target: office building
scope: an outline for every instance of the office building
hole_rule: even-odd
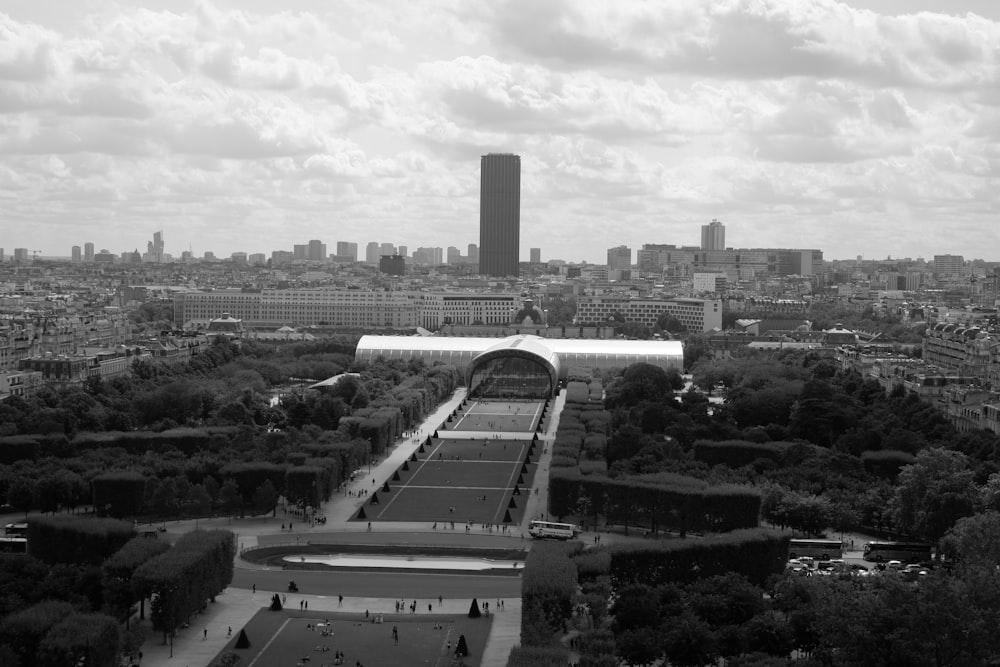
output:
[[[481,168],[479,270],[481,274],[494,277],[517,276],[519,272],[520,194],[520,156],[512,154],[489,154],[481,157]]]
[[[368,243],[366,247],[366,254],[365,261],[367,264],[378,265],[380,255],[379,248],[379,243],[373,241]]]
[[[307,260],[317,262],[326,261],[327,250],[327,246],[319,240],[309,240],[307,247]]]
[[[153,263],[162,263],[164,258],[164,244],[162,231],[154,232],[153,240],[147,243],[147,256],[146,261]]]
[[[29,250],[26,248],[14,248],[14,262],[19,263],[27,263],[29,260]]]
[[[398,254],[397,249],[395,245],[391,243],[380,243],[380,256]]]
[[[71,262],[78,263],[82,261],[82,251],[80,246],[72,246],[71,253]]]
[[[379,264],[379,271],[384,274],[388,275],[401,276],[405,275],[405,258],[397,254],[395,255],[385,255],[381,256]]]
[[[337,256],[342,259],[350,259],[350,261],[357,261],[358,253],[358,247],[357,243],[347,242],[341,242],[343,241],[337,243]]]
[[[933,259],[933,271],[935,276],[941,278],[955,278],[964,274],[965,266],[964,257],[959,255],[935,255]]]
[[[208,261],[212,261],[216,260],[216,257],[213,251],[205,251],[203,254],[203,260]]]
[[[541,248],[530,248],[530,263],[536,265],[541,263]]]
[[[725,243],[725,227],[720,221],[713,219],[709,224],[701,226],[701,250],[723,250],[726,248]]]
[[[84,261],[90,263],[94,261],[95,251],[95,245],[91,242],[86,242],[84,245]]]
[[[306,261],[308,254],[308,246],[305,244],[294,244],[292,252],[294,260],[301,261]]]
[[[264,253],[252,253],[247,256],[247,261],[250,266],[264,266],[266,263],[266,257]]]
[[[632,249],[624,245],[607,249],[607,268],[610,270],[623,270],[631,268],[632,262]]]
[[[409,257],[408,256],[408,247],[405,245],[400,245],[397,249],[397,254],[405,258]]]
[[[294,254],[292,251],[282,250],[276,250],[271,252],[271,264],[272,268],[284,267],[288,267],[292,265],[294,258]]]
[[[446,260],[448,264],[455,265],[461,263],[461,254],[458,248],[453,246],[448,246],[447,251]]]
[[[477,244],[468,244],[468,259],[469,263],[474,264],[479,264],[479,248]]]

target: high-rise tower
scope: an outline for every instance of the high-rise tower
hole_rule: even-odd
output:
[[[725,250],[725,226],[719,221],[714,219],[707,225],[702,225],[701,230],[701,250]]]
[[[498,277],[519,275],[520,185],[520,156],[513,154],[489,154],[481,157],[480,245],[479,249],[479,274]]]

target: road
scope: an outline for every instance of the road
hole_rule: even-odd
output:
[[[476,597],[487,600],[497,598],[519,598],[521,594],[521,576],[436,574],[423,571],[416,573],[397,572],[252,570],[236,569],[232,586],[249,589],[254,585],[261,591],[286,591],[289,580],[295,579],[300,594],[315,595],[396,599],[435,599],[439,596],[451,599]]]

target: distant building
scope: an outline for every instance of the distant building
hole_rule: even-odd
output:
[[[610,270],[626,270],[632,267],[632,249],[624,244],[607,250],[607,268]]]
[[[147,261],[153,263],[162,263],[164,259],[164,244],[162,231],[154,232],[153,240],[147,243]]]
[[[397,254],[392,255],[385,255],[381,256],[379,264],[379,271],[384,274],[388,275],[401,276],[405,275],[405,258]]]
[[[308,246],[305,244],[294,244],[292,252],[294,260],[305,261],[308,256]]]
[[[327,246],[319,240],[309,240],[307,247],[307,259],[310,261],[319,262],[326,261],[327,250]]]
[[[347,242],[338,242],[336,247],[337,249],[336,255],[342,259],[348,259],[351,261],[357,261],[358,253],[358,247],[357,243]]]
[[[380,256],[385,255],[391,255],[398,254],[397,249],[395,245],[391,243],[384,243],[386,242],[380,244],[379,248]]]
[[[520,156],[512,154],[489,154],[481,157],[480,226],[480,249],[479,272],[484,275],[498,277],[515,276],[519,275],[520,195]]]
[[[72,246],[71,253],[71,262],[78,263],[82,261],[82,251],[80,246]]]
[[[709,224],[701,226],[701,250],[723,250],[726,248],[725,243],[725,227],[720,221],[713,219]]]
[[[17,263],[27,263],[30,259],[29,250],[26,248],[14,248],[14,261]]]
[[[474,264],[478,264],[480,259],[479,248],[477,244],[468,244],[468,259],[469,263]]]
[[[461,254],[458,248],[450,245],[447,249],[447,263],[450,265],[455,265],[461,263]]]
[[[694,293],[719,293],[725,291],[727,280],[726,274],[714,273],[694,273],[692,279],[692,288]]]
[[[96,263],[113,264],[117,262],[117,256],[105,249],[100,249],[102,250],[94,255],[94,262]]]
[[[652,328],[663,314],[674,315],[691,333],[700,333],[722,328],[722,306],[720,300],[686,299],[631,299],[626,296],[578,296],[575,322],[580,324],[608,322],[619,317],[626,321],[637,322]]]
[[[378,243],[373,241],[368,243],[366,247],[366,253],[365,262],[368,264],[377,265],[379,260],[380,252]]]
[[[254,253],[248,255],[247,259],[249,266],[264,266],[266,263],[266,257],[264,253]]]
[[[933,259],[933,271],[936,277],[941,278],[956,278],[964,274],[965,268],[965,264],[964,257],[960,255],[935,255]]]
[[[534,265],[541,264],[541,248],[530,248],[530,263]]]
[[[95,250],[95,245],[91,242],[86,242],[84,245],[84,261],[88,263],[94,262]]]

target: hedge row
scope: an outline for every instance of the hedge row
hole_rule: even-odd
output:
[[[117,551],[136,534],[132,523],[115,519],[105,518],[70,516],[37,516],[28,523],[28,542],[30,555],[49,564],[64,563],[98,565]]]
[[[753,583],[763,585],[771,575],[782,572],[787,562],[789,538],[787,533],[758,528],[753,530],[735,531],[725,535],[699,540],[674,541],[639,545],[619,544],[610,548],[611,558],[610,574],[615,589],[633,583],[641,583],[653,587],[670,583],[674,584],[687,583],[702,578],[734,572],[744,575]]]
[[[701,480],[674,475],[659,475],[640,478],[613,479],[583,474],[578,470],[554,468],[550,472],[549,511],[559,517],[577,514],[579,499],[586,498],[589,503],[589,514],[604,516],[607,523],[619,524],[626,527],[641,525],[655,531],[665,529],[677,530],[683,537],[688,531],[721,532],[757,527],[761,500],[759,493],[751,488],[733,485],[711,486]]]
[[[534,646],[544,646],[550,643],[554,634],[562,629],[564,620],[570,616],[572,608],[572,600],[577,588],[577,569],[572,557],[583,548],[579,542],[564,543],[538,542],[531,549],[526,560],[522,581],[522,613],[521,640],[523,645]]]
[[[154,629],[167,633],[171,632],[200,610],[226,588],[232,582],[235,551],[235,537],[230,531],[196,531],[183,535],[172,549],[146,562],[137,568],[133,576],[133,586],[138,598],[151,597],[151,618]]]

